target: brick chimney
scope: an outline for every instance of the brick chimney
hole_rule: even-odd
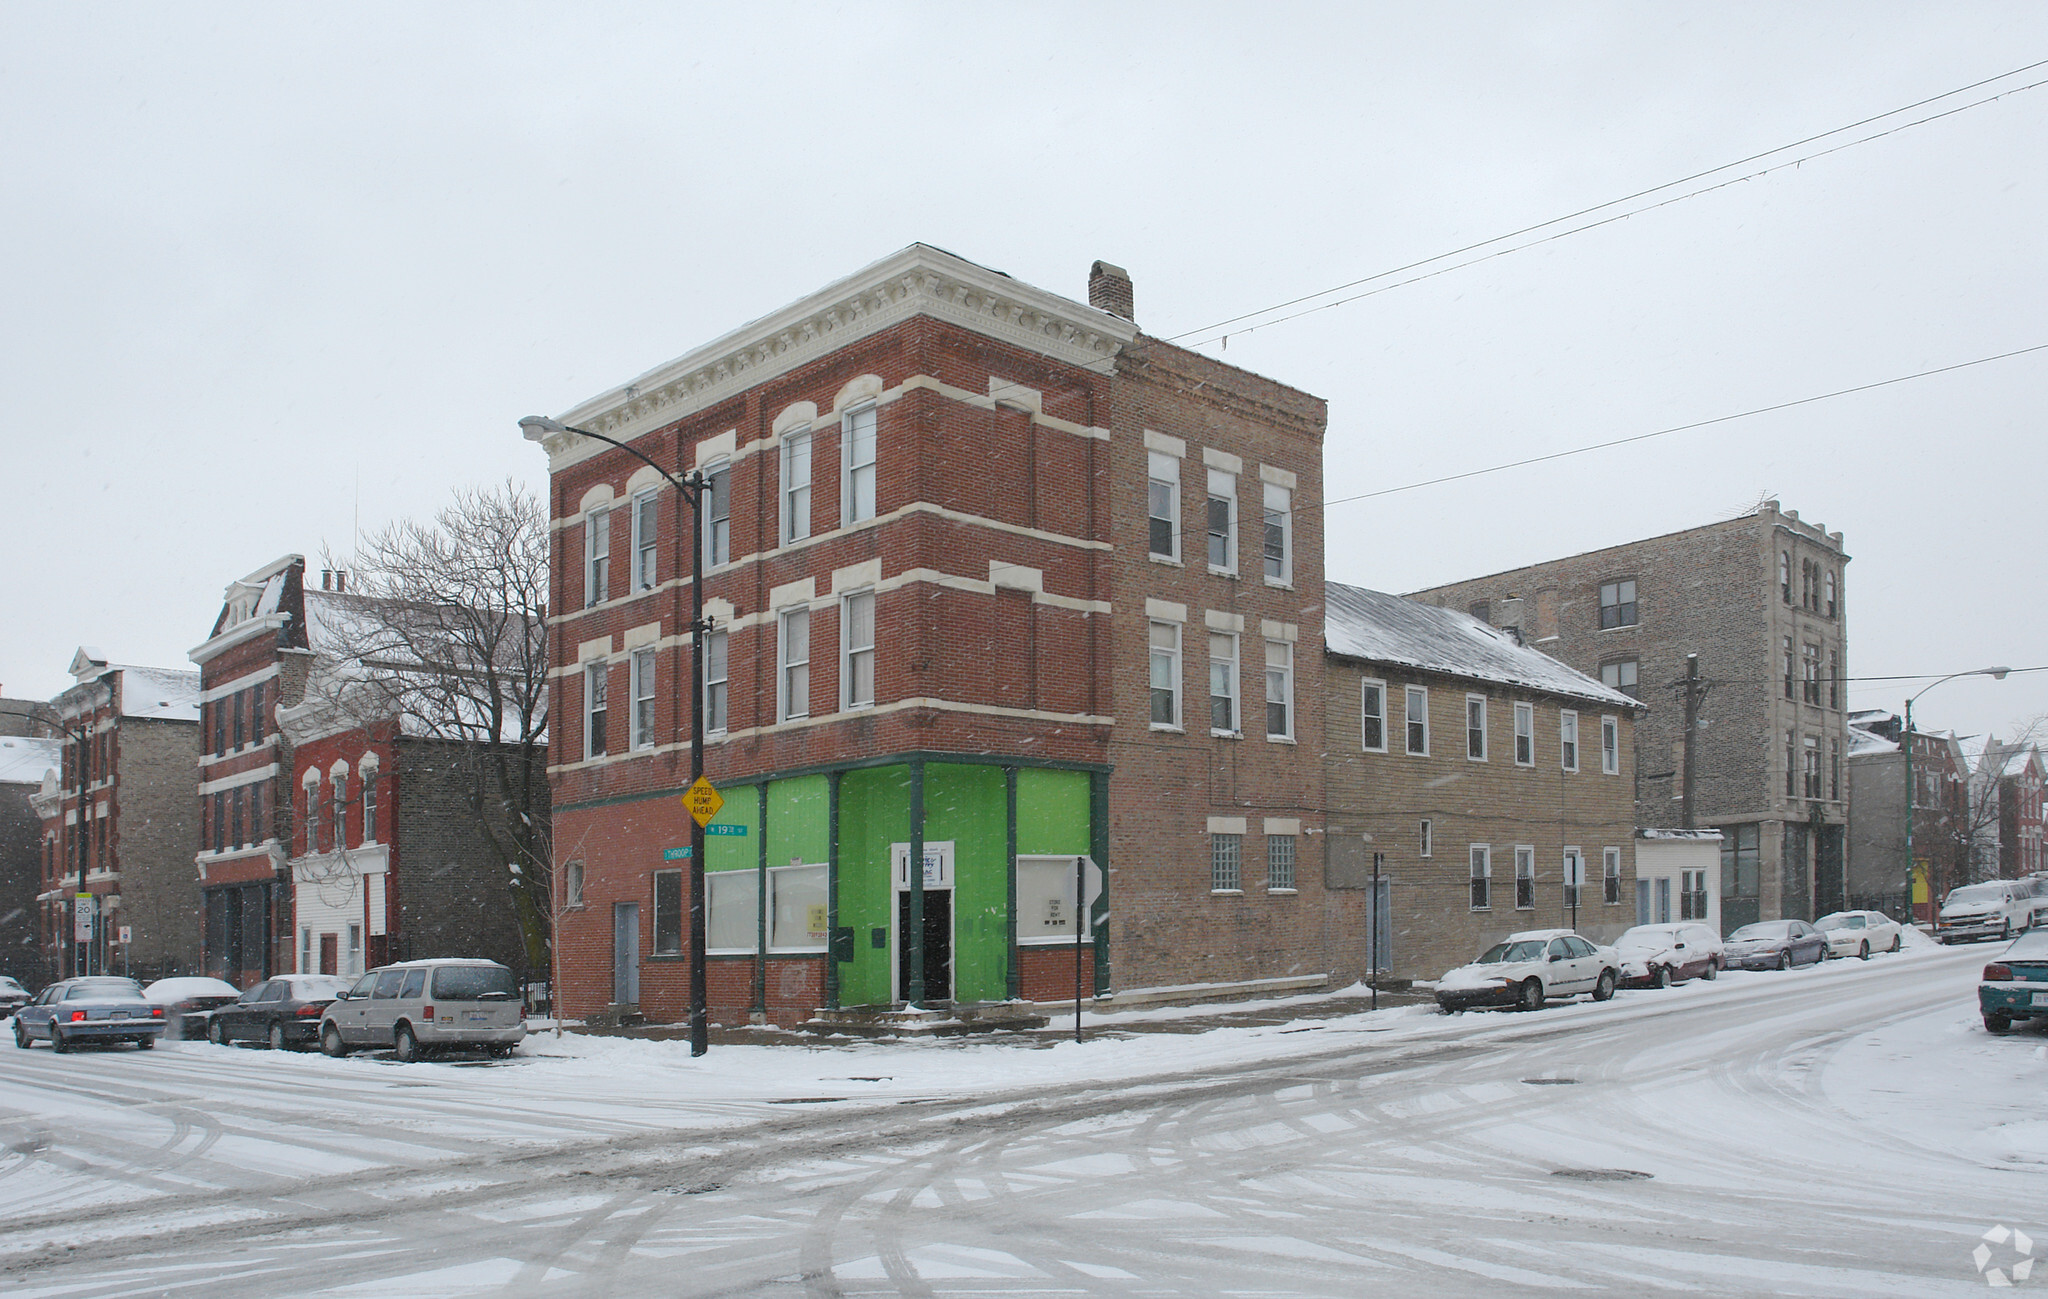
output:
[[[1135,322],[1133,285],[1128,273],[1120,267],[1101,261],[1096,261],[1091,268],[1088,283],[1088,300],[1092,307]]]

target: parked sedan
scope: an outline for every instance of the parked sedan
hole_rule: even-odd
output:
[[[1624,986],[1664,987],[1675,981],[1697,977],[1712,980],[1718,976],[1723,960],[1723,941],[1703,924],[1683,922],[1637,926],[1625,932],[1612,944],[1622,959],[1622,982]]]
[[[0,976],[0,1018],[11,1015],[30,1000],[32,996],[20,983],[11,977]]]
[[[1514,1005],[1526,1010],[1539,1010],[1548,998],[1587,992],[1598,1002],[1611,999],[1620,977],[1621,959],[1612,947],[1597,947],[1569,930],[1537,930],[1514,934],[1489,948],[1474,962],[1448,972],[1437,982],[1436,997],[1444,1011],[1457,1011],[1485,1005]]]
[[[156,980],[143,991],[149,1001],[166,1007],[171,1036],[182,1039],[197,1039],[205,1036],[207,1019],[216,1008],[235,1003],[242,991],[219,978],[182,976]]]
[[[56,982],[45,989],[14,1015],[14,1039],[18,1048],[29,1049],[37,1038],[50,1041],[55,1050],[63,1053],[82,1043],[132,1041],[139,1049],[150,1049],[165,1029],[165,1008],[149,1002],[135,980],[118,977],[83,977]]]
[[[2005,1033],[2018,1020],[2048,1016],[2048,930],[2036,929],[2023,934],[2010,945],[2002,955],[1984,968],[1979,990],[1980,1009],[1985,1027],[1991,1033]]]
[[[1750,970],[1773,969],[1783,970],[1799,964],[1818,964],[1825,958],[1827,947],[1826,937],[1808,923],[1798,920],[1762,921],[1743,926],[1730,935],[1725,947],[1726,966]]]
[[[1901,928],[1897,922],[1879,912],[1859,910],[1833,913],[1816,920],[1815,926],[1827,939],[1829,957],[1856,956],[1867,960],[1875,952],[1897,952],[1902,945]]]
[[[339,994],[350,986],[351,980],[333,975],[292,974],[277,976],[248,990],[235,1002],[215,1010],[207,1022],[206,1036],[211,1043],[226,1044],[246,1040],[266,1042],[273,1050],[317,1044],[322,1013]]]

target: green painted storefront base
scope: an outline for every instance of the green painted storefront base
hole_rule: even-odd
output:
[[[921,899],[928,910],[951,919],[939,941],[950,945],[950,998],[927,994],[926,1001],[985,1002],[1015,1000],[1020,994],[1016,909],[1018,857],[1091,857],[1106,869],[1106,771],[971,760],[940,755],[912,755],[848,768],[769,776],[756,783],[720,786],[726,805],[706,831],[706,875],[751,872],[756,880],[756,1010],[777,1009],[785,1000],[767,973],[778,957],[828,950],[823,1003],[829,1007],[901,1003],[908,993],[899,956],[913,947],[906,923],[909,844],[948,861],[948,878]],[[1096,936],[1087,982],[1108,988],[1107,892],[1093,906]],[[818,876],[802,867],[824,867],[823,930],[816,926],[817,912],[790,901],[800,880],[807,886]],[[714,905],[737,886],[707,885]]]

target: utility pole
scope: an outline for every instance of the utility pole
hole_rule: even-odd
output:
[[[1682,691],[1683,718],[1681,792],[1681,826],[1688,830],[1697,829],[1697,743],[1700,707],[1709,686],[1700,678],[1698,656],[1689,653],[1686,657],[1686,676],[1675,685]]]

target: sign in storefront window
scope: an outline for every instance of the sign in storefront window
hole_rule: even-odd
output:
[[[826,866],[805,864],[774,868],[768,872],[772,920],[769,943],[773,951],[821,951],[825,949],[828,935],[827,883]]]
[[[1017,932],[1019,944],[1076,942],[1075,857],[1020,856],[1017,860]],[[1087,900],[1091,905],[1100,893],[1100,873],[1091,861],[1086,866]],[[1078,916],[1083,942],[1091,938],[1088,915]]]
[[[706,873],[707,888],[706,952],[755,952],[758,940],[758,876],[752,869]]]

